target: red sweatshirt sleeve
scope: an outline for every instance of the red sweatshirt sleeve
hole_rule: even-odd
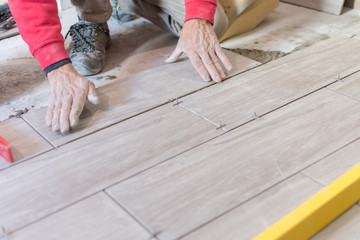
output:
[[[43,70],[52,64],[65,59],[69,58],[64,45],[64,39],[61,33],[61,24],[58,16],[58,12],[56,0],[9,0],[9,6],[17,24],[20,33],[25,42],[28,44],[31,54],[38,60]]]
[[[190,19],[199,18],[207,20],[214,24],[214,18],[217,5],[217,0],[185,0],[186,12],[185,18],[185,22]]]

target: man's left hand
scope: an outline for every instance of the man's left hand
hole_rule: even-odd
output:
[[[192,19],[185,22],[176,48],[166,62],[175,62],[181,57],[182,53],[186,53],[195,68],[202,78],[206,81],[215,80],[213,81],[220,82],[225,78],[225,74],[221,62],[227,70],[232,70],[232,64],[222,50],[219,42],[210,22],[203,19]]]

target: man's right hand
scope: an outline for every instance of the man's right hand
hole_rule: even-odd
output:
[[[74,68],[70,62],[48,73],[48,79],[51,87],[46,118],[46,124],[52,127],[52,131],[60,131],[64,133],[76,127],[79,121],[79,117],[87,99],[93,104],[97,104],[99,100],[95,90],[94,84],[79,74]]]

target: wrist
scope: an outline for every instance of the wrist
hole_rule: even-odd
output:
[[[52,64],[44,69],[45,74],[46,76],[52,71],[66,64],[71,63],[71,60],[69,58],[65,58],[67,59],[64,59]]]

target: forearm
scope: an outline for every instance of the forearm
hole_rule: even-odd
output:
[[[70,59],[64,47],[64,39],[61,33],[61,25],[58,14],[57,4],[55,0],[9,0],[9,6],[18,26],[20,34],[29,47],[31,53],[39,62],[43,70],[47,67],[55,63],[65,59]]]

